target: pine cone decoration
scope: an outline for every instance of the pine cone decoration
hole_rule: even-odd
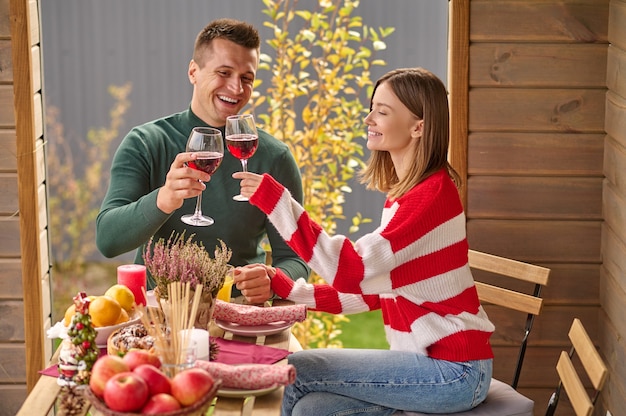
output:
[[[58,407],[57,416],[71,416],[83,414],[82,410],[86,403],[86,401],[81,391],[74,386],[62,386],[59,396],[57,400]]]

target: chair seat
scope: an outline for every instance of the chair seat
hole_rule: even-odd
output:
[[[533,416],[534,401],[524,396],[518,392],[509,385],[496,379],[492,379],[487,397],[484,402],[473,409],[465,412],[455,413],[437,414],[437,416]],[[431,416],[434,414],[429,414],[417,412],[395,412],[392,416]]]

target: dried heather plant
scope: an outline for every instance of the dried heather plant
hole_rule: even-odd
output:
[[[215,296],[223,284],[228,267],[228,262],[232,256],[232,252],[221,239],[220,246],[216,246],[213,259],[208,253],[202,243],[193,242],[193,234],[185,240],[184,233],[178,234],[173,233],[166,242],[162,237],[155,244],[152,237],[147,245],[143,255],[144,262],[147,269],[155,280],[157,289],[160,297],[167,299],[167,288],[169,283],[174,282],[190,283],[192,290],[198,284],[202,284],[204,292],[208,292]]]

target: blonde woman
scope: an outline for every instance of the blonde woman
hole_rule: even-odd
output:
[[[297,381],[285,389],[282,415],[391,415],[397,410],[437,413],[459,412],[473,408],[485,399],[490,384],[493,355],[489,340],[494,328],[481,306],[469,266],[464,213],[455,182],[457,175],[447,161],[449,138],[449,111],[445,86],[435,75],[421,68],[392,70],[377,81],[365,121],[368,128],[367,147],[373,152],[362,177],[367,186],[387,194],[379,228],[353,242],[341,235],[330,236],[311,220],[301,205],[291,198],[288,190],[267,174],[235,173],[233,177],[241,180],[241,192],[265,213],[284,239],[329,284],[316,286],[301,279],[294,282],[278,270],[270,269],[272,291],[281,297],[305,304],[311,309],[346,314],[381,309],[390,350],[316,349],[294,353],[288,359],[297,369]],[[238,287],[245,288],[247,281],[235,278]]]

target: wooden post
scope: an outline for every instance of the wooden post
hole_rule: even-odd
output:
[[[38,181],[37,174],[37,153],[42,150],[36,147],[38,137],[36,123],[37,112],[35,106],[35,94],[32,77],[32,48],[34,43],[38,43],[38,39],[33,40],[30,16],[33,7],[37,7],[37,1],[21,0],[10,0],[10,12],[14,90],[15,127],[17,140],[17,162],[19,197],[20,238],[22,265],[22,275],[24,298],[24,316],[26,351],[26,378],[28,391],[32,390],[39,377],[38,371],[44,367],[45,345],[44,345],[41,266]]]
[[[469,26],[470,4],[469,0],[450,0],[449,5],[449,32],[448,83],[450,107],[450,144],[449,159],[451,164],[461,177],[462,184],[459,191],[463,205],[467,210],[467,184],[468,162],[467,158],[469,113],[468,95],[469,75]]]

